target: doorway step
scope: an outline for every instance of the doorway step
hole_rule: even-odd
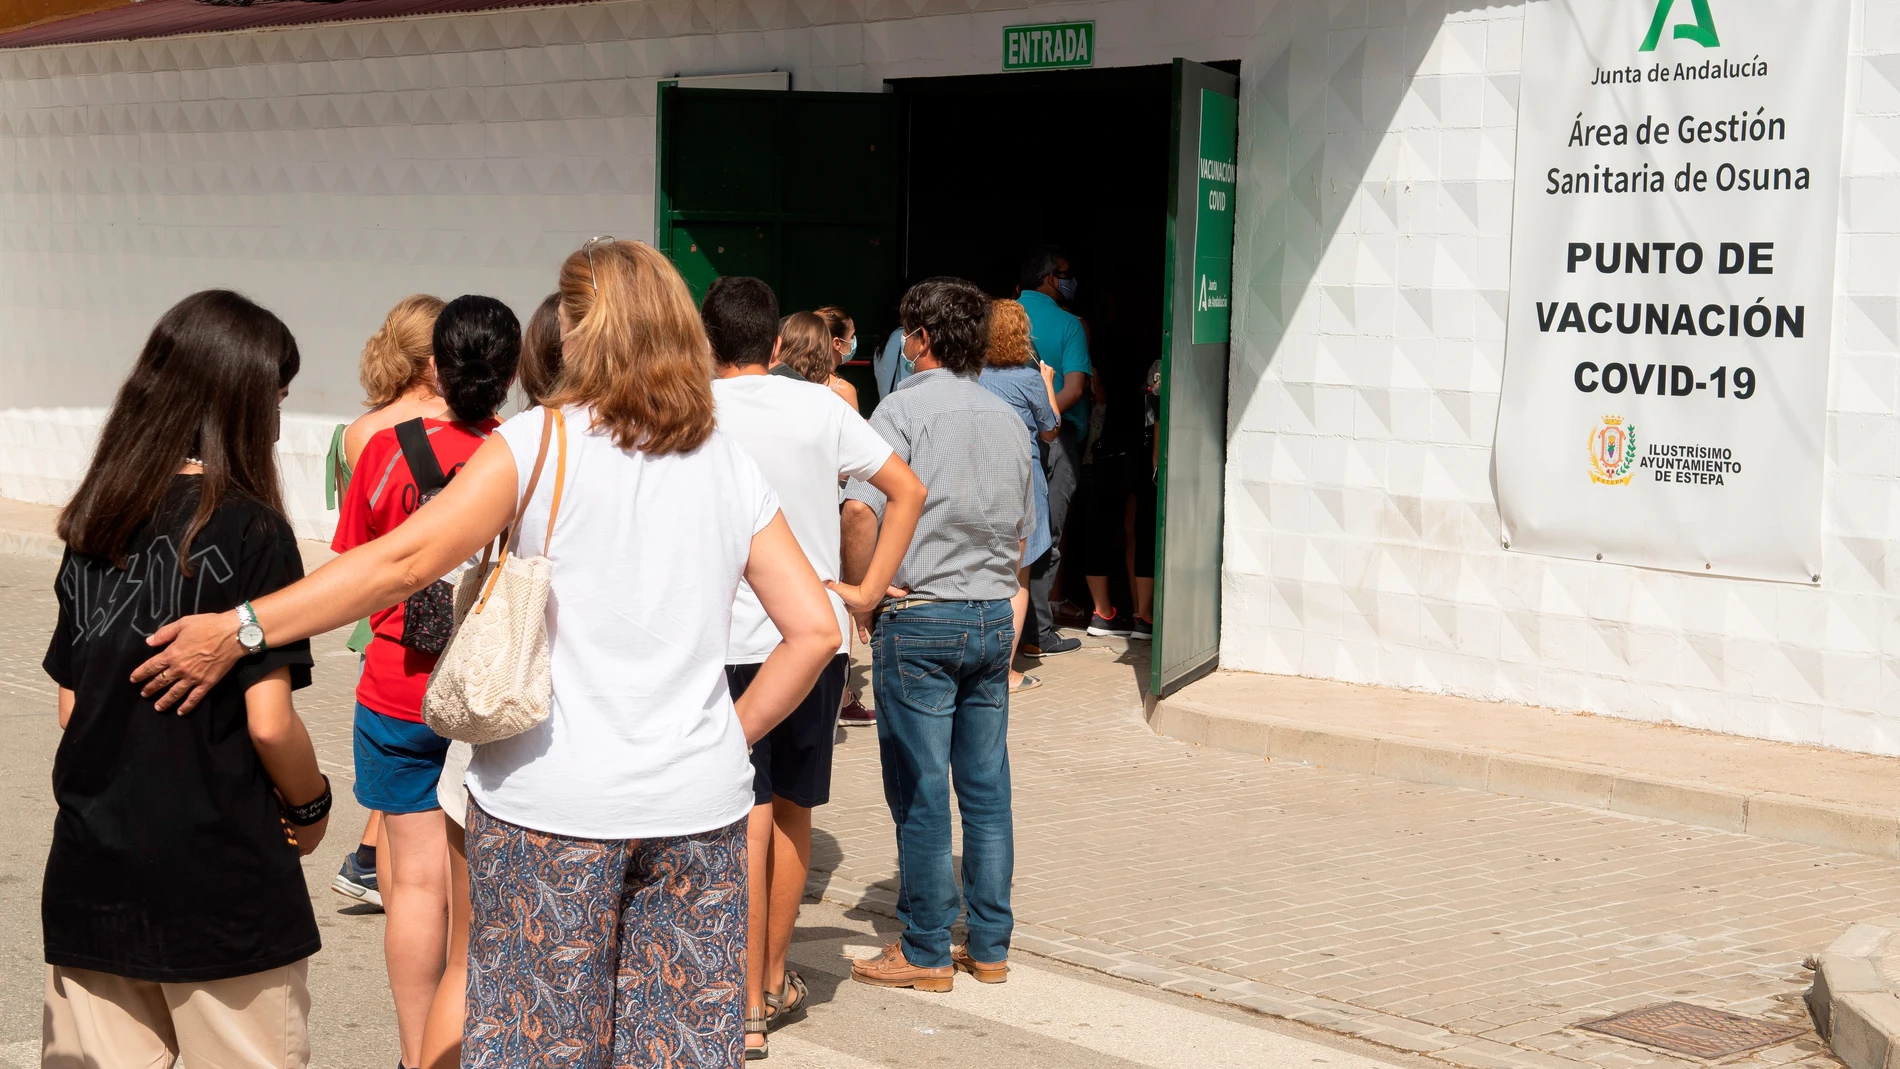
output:
[[[1220,671],[1146,707],[1149,726],[1158,734],[1223,750],[1259,755],[1266,759],[1581,806],[1800,843],[1900,859],[1900,759],[1714,733],[1672,725],[1290,676]]]

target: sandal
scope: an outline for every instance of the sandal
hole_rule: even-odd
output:
[[[1009,688],[1009,692],[1013,694],[1034,690],[1042,686],[1042,682],[1036,675],[1024,674],[1021,682],[1014,686]]]
[[[777,993],[765,993],[764,998],[771,1012],[767,1015],[768,1027],[773,1029],[792,1023],[804,1017],[808,1008],[809,994],[807,984],[796,971],[788,968],[785,972],[783,988]]]
[[[770,1016],[749,1017],[744,1017],[744,1032],[746,1036],[758,1035],[762,1038],[762,1042],[757,1048],[748,1044],[744,1048],[744,1061],[766,1060],[769,1056],[769,1037],[768,1032]]]

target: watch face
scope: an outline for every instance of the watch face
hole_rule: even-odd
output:
[[[237,637],[242,646],[254,650],[263,646],[264,636],[260,626],[254,623],[249,623],[240,627]]]

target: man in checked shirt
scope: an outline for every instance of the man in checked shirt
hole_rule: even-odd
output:
[[[906,930],[881,956],[853,964],[853,979],[872,985],[948,992],[959,969],[986,983],[1004,982],[1012,927],[1013,826],[1007,740],[1008,676],[1017,570],[1035,515],[1029,442],[1017,413],[977,382],[988,343],[991,300],[980,288],[959,278],[933,278],[913,286],[900,305],[904,351],[917,370],[879,404],[870,422],[924,483],[928,494],[916,531],[893,583],[907,594],[887,601],[858,625],[873,647],[875,699],[884,787],[899,839],[899,916]],[[855,479],[847,488],[843,517],[843,576],[856,582],[870,560],[884,501],[876,489]],[[967,908],[968,945],[951,946],[949,929],[959,913],[959,887],[952,869],[948,790],[953,773],[963,828],[963,903]]]

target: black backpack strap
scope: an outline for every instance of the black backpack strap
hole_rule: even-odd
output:
[[[394,430],[420,495],[425,495],[446,485],[450,478],[443,472],[428,440],[428,433],[421,417],[395,425]]]

